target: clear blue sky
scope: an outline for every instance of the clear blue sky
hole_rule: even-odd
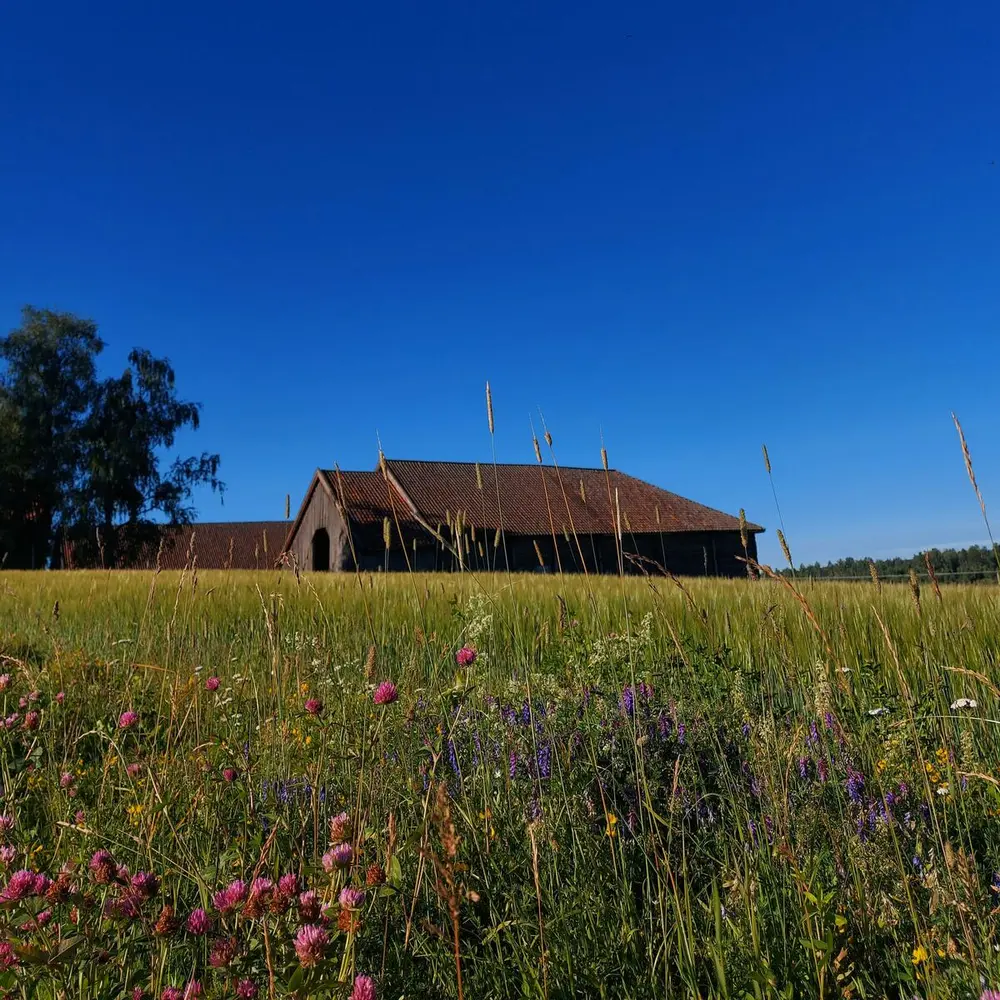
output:
[[[123,366],[128,348],[140,344],[173,360],[182,395],[204,403],[203,428],[183,445],[222,453],[226,503],[202,497],[202,519],[280,519],[287,491],[296,506],[316,465],[373,468],[378,434],[388,456],[466,459],[490,457],[482,385],[493,382],[500,460],[532,461],[529,419],[545,413],[561,464],[598,464],[602,430],[614,466],[766,525],[762,555],[778,561],[775,509],[759,451],[766,441],[795,561],[982,541],[984,534],[949,415],[954,408],[963,420],[986,497],[1000,515],[1000,416],[994,382],[1000,333],[1000,165],[1000,5],[891,0],[874,4],[395,3],[363,4],[69,3],[6,4],[0,18],[0,321],[12,328],[23,303],[81,312],[101,324],[107,370]]]

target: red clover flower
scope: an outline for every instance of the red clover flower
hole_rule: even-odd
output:
[[[396,701],[398,697],[398,691],[396,686],[393,682],[386,680],[379,684],[375,691],[373,700],[375,705],[387,705]]]

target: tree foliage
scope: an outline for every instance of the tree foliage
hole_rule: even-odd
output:
[[[191,521],[195,513],[191,500],[194,488],[203,485],[222,491],[217,454],[174,458],[166,469],[162,466],[179,430],[199,426],[200,404],[178,400],[171,363],[139,348],[131,351],[123,374],[99,380],[95,361],[105,346],[93,322],[70,314],[25,307],[20,326],[0,341],[0,557],[10,568],[59,564],[66,546],[96,543],[113,548],[140,543],[157,522],[180,524]]]
[[[822,565],[818,563],[801,565],[795,572],[807,577],[869,580],[873,562],[880,578],[887,580],[903,580],[908,578],[911,568],[922,578],[928,577],[927,563],[928,559],[935,575],[943,580],[962,582],[985,580],[996,581],[998,574],[998,562],[993,550],[986,546],[973,546],[963,549],[932,549],[911,556],[872,560],[865,558],[845,558]]]

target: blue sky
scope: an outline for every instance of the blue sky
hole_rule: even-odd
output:
[[[895,553],[984,540],[978,507],[965,476],[950,411],[962,417],[985,495],[1000,507],[1000,419],[992,386],[1000,328],[1000,6],[984,3],[775,4],[364,4],[54,3],[7,5],[0,15],[0,325],[14,327],[22,303],[75,311],[99,322],[109,372],[138,344],[173,360],[182,395],[204,403],[203,428],[181,444],[222,453],[226,499],[201,498],[202,519],[280,519],[286,492],[296,505],[316,465],[372,468],[379,435],[387,455],[472,460],[490,457],[482,385],[493,382],[499,459],[532,461],[530,422],[543,412],[562,464],[598,465],[602,434],[614,466],[768,526],[761,553],[777,562],[776,515],[759,448],[766,441],[795,561]]]

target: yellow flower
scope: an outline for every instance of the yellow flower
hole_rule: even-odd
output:
[[[947,761],[948,757],[947,751],[943,748],[938,748],[935,752],[935,756],[936,756],[940,764],[944,765]]]
[[[615,828],[617,823],[617,816],[613,813],[608,813],[607,819],[606,836],[612,838],[616,836],[616,832]]]
[[[141,804],[136,803],[128,807],[127,811],[130,823],[137,825],[140,821],[144,806]]]
[[[927,961],[928,957],[929,957],[928,952],[923,946],[917,946],[912,953],[912,961],[915,966],[919,965]]]
[[[878,761],[876,767],[878,772],[881,773],[885,771],[887,767],[887,762],[884,758]]]

